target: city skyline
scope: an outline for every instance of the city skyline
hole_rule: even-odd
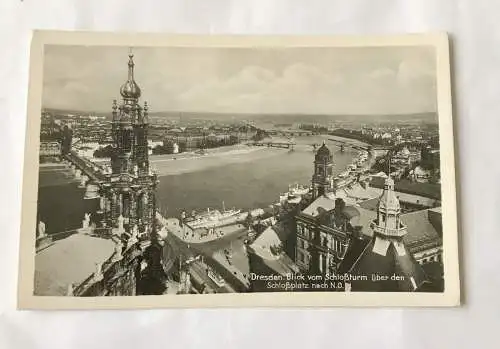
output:
[[[436,113],[436,89],[434,48],[422,46],[418,47],[343,48],[273,49],[217,48],[133,48],[135,60],[142,67],[135,75],[155,112],[171,112],[261,114],[379,115],[397,115],[427,113]],[[111,87],[119,84],[125,71],[122,64],[117,64],[130,51],[129,47],[69,46],[47,46],[45,52],[43,97],[42,102],[44,108],[96,112],[109,112],[112,100],[117,98]]]

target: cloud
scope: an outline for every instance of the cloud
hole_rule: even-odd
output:
[[[256,66],[245,67],[237,73],[225,79],[212,79],[199,84],[178,96],[181,104],[188,105],[199,110],[218,108],[228,111],[250,110],[254,112],[285,112],[286,109],[298,112],[306,112],[317,99],[328,97],[332,88],[341,82],[341,78],[337,76],[329,76],[317,68],[302,63],[298,63],[286,67],[281,74]]]
[[[136,79],[143,91],[143,98],[147,99],[153,111],[193,111],[260,113],[380,114],[432,111],[436,109],[435,74],[435,61],[433,51],[420,49],[339,50],[297,51],[284,53],[279,51],[242,50],[230,51],[201,49],[193,51],[184,50],[174,51],[145,51],[136,55]],[[119,88],[127,76],[127,51],[119,49],[108,49],[107,55],[95,48],[91,49],[72,49],[52,50],[45,60],[44,79],[44,106],[98,111],[109,110],[113,98],[119,97]]]
[[[392,69],[384,67],[366,71],[360,70],[351,71],[347,74],[340,71],[326,72],[320,68],[303,63],[295,63],[287,66],[280,72],[273,71],[256,66],[248,66],[225,79],[215,78],[195,85],[180,95],[178,104],[192,110],[215,110],[221,112],[290,113],[337,113],[341,114],[398,113],[434,110],[435,106],[433,101],[434,85],[434,75],[432,70],[410,61],[402,61]]]
[[[398,67],[398,79],[400,83],[405,84],[410,84],[416,81],[432,81],[435,76],[435,70],[430,67],[424,65],[417,62],[413,62],[406,60],[400,63]]]

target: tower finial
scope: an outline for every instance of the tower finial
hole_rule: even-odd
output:
[[[129,81],[133,81],[134,79],[134,64],[135,66],[133,59],[134,56],[132,52],[132,48],[129,48],[129,52],[128,73],[128,77]]]

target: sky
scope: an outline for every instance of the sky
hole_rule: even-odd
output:
[[[200,48],[177,47],[161,48],[134,47],[135,79],[142,90],[141,101],[148,101],[151,112],[179,111],[229,113],[324,114],[339,115],[359,114],[368,115],[381,115],[435,112],[437,108],[436,85],[436,65],[434,47],[414,47],[288,48]],[[80,46],[46,46],[44,60],[43,95],[43,107],[94,112],[110,112],[113,99],[120,99],[119,88],[127,80],[128,47]]]

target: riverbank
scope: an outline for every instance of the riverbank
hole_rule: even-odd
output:
[[[38,188],[40,188],[65,185],[79,182],[79,180],[75,178],[74,174],[72,173],[67,165],[60,163],[44,163],[39,165],[39,171],[38,176],[39,180],[38,184]]]
[[[284,149],[268,147],[261,147],[243,144],[210,149],[206,150],[203,155],[197,152],[189,152],[177,154],[154,155],[150,157],[150,162],[159,176],[179,175],[207,170],[211,168],[220,167],[233,164],[258,161],[284,154],[298,152],[303,153],[308,153],[313,151],[313,146],[320,144],[324,141],[330,146],[333,152],[337,145],[333,142],[329,144],[330,140],[342,141],[354,146],[358,146],[369,147],[369,145],[360,141],[334,136],[320,136],[298,137],[294,139],[295,144],[293,152],[288,149]]]
[[[283,149],[256,147],[244,145],[225,147],[222,149],[214,149],[202,155],[195,153],[188,153],[151,156],[150,161],[151,165],[159,176],[177,175],[201,171],[216,167],[220,167],[231,164],[255,161],[271,157],[285,153],[287,150]]]

